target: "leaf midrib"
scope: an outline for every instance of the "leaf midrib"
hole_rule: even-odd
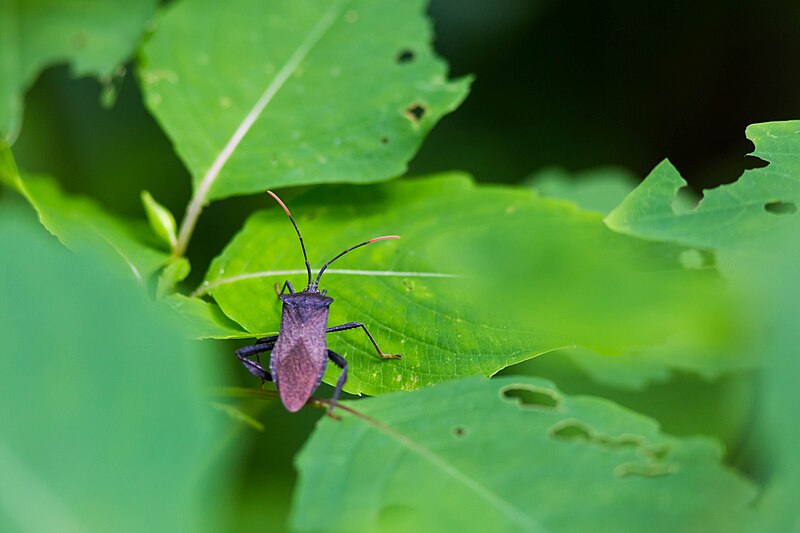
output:
[[[547,531],[541,524],[508,501],[454,466],[439,455],[396,429],[380,421],[362,413],[358,413],[356,417],[366,423],[371,427],[395,441],[399,445],[427,461],[477,495],[521,527],[525,531],[532,533],[546,533]]]

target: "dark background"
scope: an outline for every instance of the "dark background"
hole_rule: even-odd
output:
[[[642,177],[664,157],[669,157],[697,189],[735,180],[748,163],[742,157],[753,148],[744,136],[744,128],[750,123],[800,118],[800,2],[779,0],[752,2],[729,0],[671,0],[659,2],[570,0],[485,2],[478,0],[434,0],[431,7],[437,34],[436,48],[450,63],[454,76],[473,72],[478,76],[471,95],[460,110],[434,131],[413,165],[414,172],[435,168],[465,168],[483,180],[512,181],[541,166],[555,163],[575,170],[606,163],[621,164]],[[492,16],[485,16],[490,4]]]

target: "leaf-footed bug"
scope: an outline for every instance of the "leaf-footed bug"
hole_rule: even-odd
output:
[[[401,354],[386,354],[381,351],[377,343],[364,324],[359,322],[350,322],[332,327],[327,327],[329,308],[334,299],[326,295],[326,290],[319,291],[320,278],[329,265],[352,250],[380,240],[401,238],[397,236],[387,236],[377,237],[348,248],[323,265],[314,280],[301,233],[289,210],[275,193],[267,191],[281,206],[290,220],[298,236],[304,256],[308,279],[307,288],[300,292],[295,292],[291,283],[286,280],[279,293],[276,285],[276,291],[282,303],[282,313],[278,335],[258,339],[254,345],[244,347],[236,351],[236,356],[250,373],[264,381],[275,381],[283,405],[292,413],[304,406],[321,381],[329,359],[342,370],[329,406],[328,414],[332,413],[347,378],[347,361],[340,355],[327,348],[325,334],[361,327],[381,358],[400,358]],[[271,351],[268,373],[261,365],[257,355]]]

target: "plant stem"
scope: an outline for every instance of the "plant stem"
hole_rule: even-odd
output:
[[[194,194],[187,207],[186,212],[180,226],[177,241],[173,249],[173,257],[182,257],[185,253],[203,207],[204,199],[207,191],[198,189]]]

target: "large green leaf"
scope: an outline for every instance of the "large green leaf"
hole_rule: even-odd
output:
[[[40,222],[65,245],[76,252],[100,250],[118,272],[133,276],[136,280],[142,282],[167,261],[169,254],[158,248],[159,244],[144,223],[125,220],[108,213],[89,198],[68,195],[61,191],[54,180],[43,177],[30,177],[22,178],[18,175],[10,149],[0,149],[0,179],[24,196],[38,213]]]
[[[425,135],[442,116],[456,107],[466,95],[469,80],[447,81],[445,64],[432,53],[430,25],[424,16],[424,0],[396,0],[380,2],[365,0],[338,0],[321,4],[311,0],[236,1],[187,0],[170,7],[164,16],[154,37],[145,45],[140,74],[147,104],[161,123],[193,176],[194,193],[179,238],[179,249],[183,249],[202,205],[212,200],[282,186],[327,182],[366,182],[389,179],[402,173]]]
[[[768,166],[747,171],[737,182],[705,191],[703,201],[693,210],[672,209],[675,194],[685,183],[676,170],[667,162],[661,164],[651,174],[606,220],[610,228],[629,234],[714,249],[717,265],[746,296],[752,322],[750,329],[759,333],[747,341],[746,349],[762,354],[767,362],[758,429],[764,430],[760,437],[762,460],[769,468],[761,475],[767,480],[759,505],[759,531],[784,531],[797,530],[799,516],[794,502],[800,485],[800,462],[797,458],[796,447],[800,434],[795,420],[795,407],[799,401],[796,380],[798,369],[796,352],[800,339],[797,321],[800,286],[797,275],[800,265],[800,217],[797,212],[800,188],[800,120],[752,125],[746,133],[756,146],[754,154],[768,162]]]
[[[34,223],[6,208],[0,215],[0,339],[0,472],[0,531],[198,531],[208,512],[204,486],[224,487],[224,476],[208,476],[210,450],[219,433],[218,416],[203,396],[210,378],[219,372],[206,348],[184,339],[179,327],[161,308],[149,301],[137,285],[110,275],[101,259],[88,252],[79,257],[62,248]]]
[[[361,187],[345,186],[323,188],[289,202],[308,245],[312,264],[319,265],[348,246],[381,234],[402,234],[402,240],[377,243],[348,255],[326,272],[322,284],[336,300],[331,309],[330,324],[364,321],[386,353],[402,352],[403,360],[378,360],[364,335],[359,330],[327,336],[332,347],[351,362],[347,391],[371,394],[399,389],[410,389],[467,375],[490,375],[509,365],[564,346],[579,344],[607,353],[620,353],[631,347],[660,344],[668,339],[679,345],[717,346],[738,340],[730,303],[722,294],[713,271],[683,269],[679,262],[680,247],[653,244],[616,235],[604,226],[600,214],[578,211],[567,203],[540,198],[525,189],[478,186],[462,175],[446,175],[434,178]],[[293,229],[280,208],[255,214],[211,266],[200,292],[210,293],[228,316],[252,333],[277,330],[280,310],[274,284],[290,278],[298,290],[306,286],[300,247]],[[336,382],[336,373],[332,368],[325,381]],[[716,363],[726,368],[730,363],[724,359]]]
[[[641,390],[649,384],[667,381],[675,371],[690,372],[711,381],[727,373],[751,369],[759,365],[762,360],[748,345],[742,346],[738,342],[747,336],[735,335],[737,340],[720,343],[718,339],[704,339],[714,341],[704,343],[702,339],[695,338],[688,341],[677,337],[655,346],[632,348],[624,353],[612,357],[584,348],[563,349],[557,356],[565,356],[580,369],[598,383],[617,388],[635,390]]]
[[[109,79],[119,64],[125,60],[135,47],[143,32],[145,24],[155,11],[157,0],[127,0],[123,2],[113,2],[74,0],[3,0],[0,4],[0,144],[11,144],[17,135],[21,123],[23,91],[34,81],[40,70],[49,65],[69,61],[76,76],[94,75]]]
[[[358,416],[340,410],[342,421],[324,419],[297,459],[300,478],[293,505],[292,525],[299,531],[502,531],[557,532],[748,531],[752,518],[749,506],[757,494],[749,481],[720,465],[721,449],[714,441],[696,437],[679,439],[660,433],[657,423],[603,399],[562,395],[550,382],[533,378],[508,377],[490,380],[473,378],[408,393],[398,393],[344,405],[357,410]]]
[[[696,208],[688,210],[674,209],[673,204],[676,194],[686,183],[669,161],[662,162],[605,220],[609,227],[620,232],[654,239],[674,241],[689,245],[713,248],[768,248],[774,244],[770,237],[795,219],[800,196],[800,120],[752,125],[747,128],[747,137],[757,145],[754,155],[769,162],[769,166],[749,170],[735,183],[704,191],[704,197]]]
[[[763,373],[765,389],[760,403],[762,460],[767,465],[766,485],[759,503],[761,521],[759,531],[800,531],[800,511],[795,503],[800,489],[800,459],[797,452],[797,445],[800,440],[800,427],[797,423],[796,407],[800,402],[800,390],[796,381],[800,375],[800,359],[797,355],[800,344],[800,330],[797,326],[800,297],[800,280],[797,275],[800,270],[800,248],[797,237],[800,233],[800,223],[795,221],[790,232],[786,232],[782,253],[751,264],[750,275],[760,280],[758,297],[753,300],[759,303],[765,329],[769,331],[758,348],[769,354],[769,364]]]
[[[200,339],[221,339],[252,338],[253,334],[245,331],[223,313],[216,304],[196,298],[191,298],[177,293],[166,296],[161,300],[181,318],[191,338]],[[263,336],[271,332],[263,332]]]

